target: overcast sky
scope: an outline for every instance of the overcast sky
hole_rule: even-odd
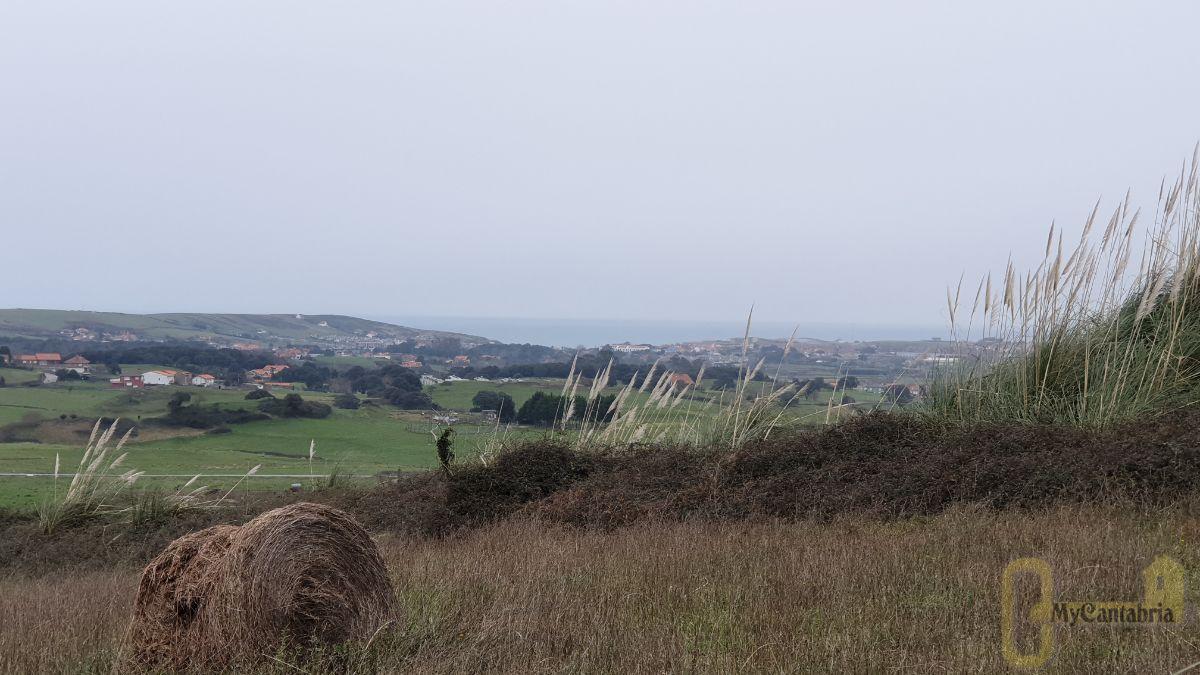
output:
[[[1075,233],[1098,197],[1110,207],[1131,187],[1135,202],[1151,207],[1163,174],[1176,173],[1200,136],[1200,2],[615,2],[221,2],[89,1],[0,3],[0,306],[137,311],[216,311],[718,320],[741,318],[752,301],[767,320],[942,323],[946,283],[1038,255],[1052,219]]]

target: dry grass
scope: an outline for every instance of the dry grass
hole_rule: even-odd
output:
[[[58,495],[58,481],[61,467],[57,454],[54,467],[55,498],[39,506],[38,510],[39,520],[45,533],[50,534],[60,528],[80,523],[105,513],[116,511],[114,501],[141,476],[142,472],[129,470],[119,474],[115,473],[127,456],[122,450],[133,430],[127,431],[113,449],[110,445],[118,429],[119,420],[112,423],[105,432],[99,431],[103,420],[97,420],[94,426],[76,472],[60,499]]]
[[[748,360],[753,309],[750,310],[745,329],[738,377],[732,391],[723,392],[719,398],[697,403],[691,395],[700,390],[706,370],[703,365],[693,383],[681,386],[674,382],[675,372],[661,369],[657,360],[638,383],[640,373],[635,373],[609,404],[602,397],[611,380],[613,361],[595,375],[585,392],[580,391],[584,373],[576,370],[577,359],[573,362],[561,394],[568,407],[560,412],[555,424],[556,431],[566,432],[571,421],[576,419],[576,395],[584,394],[585,405],[578,428],[568,436],[576,449],[596,449],[651,444],[686,445],[696,447],[734,449],[745,443],[767,438],[774,430],[793,420],[785,419],[785,412],[798,394],[790,383],[778,387],[778,370],[770,385],[753,390],[752,384],[765,366],[765,359],[753,364]],[[794,345],[795,331],[785,345],[780,364],[784,361]],[[492,446],[504,447],[502,443],[492,442]],[[487,457],[497,452],[489,448]]]
[[[936,371],[929,388],[930,409],[948,420],[971,423],[982,420],[1070,424],[1097,427],[1194,405],[1200,401],[1200,145],[1189,163],[1173,182],[1164,182],[1154,216],[1144,217],[1125,199],[1106,221],[1099,219],[1099,203],[1085,223],[1077,243],[1064,245],[1062,230],[1051,227],[1040,265],[1022,275],[1010,261],[1001,279],[982,278],[973,295],[961,285],[947,291],[947,306],[953,330],[965,357],[961,365]],[[999,341],[976,360],[965,343],[989,337]],[[1138,220],[1151,223],[1143,231]]]
[[[395,632],[380,637],[368,652],[354,654],[353,669],[412,672],[710,671],[867,672],[999,672],[1005,670],[999,647],[999,579],[1005,563],[1018,556],[1041,555],[1052,563],[1061,599],[1133,599],[1142,587],[1140,571],[1156,554],[1172,554],[1190,570],[1200,569],[1200,521],[1187,506],[1146,512],[1127,506],[1067,507],[1031,513],[960,509],[932,518],[886,523],[855,518],[816,523],[645,524],[608,533],[558,528],[528,521],[511,521],[452,540],[390,539],[381,543],[406,618]],[[73,578],[0,581],[0,672],[108,671],[133,602],[135,570]],[[1086,627],[1060,630],[1052,671],[1084,673],[1106,670],[1168,673],[1200,660],[1200,646],[1187,624],[1184,630]],[[270,660],[265,669],[293,673],[293,666]],[[316,662],[305,667],[310,673],[331,669]]]

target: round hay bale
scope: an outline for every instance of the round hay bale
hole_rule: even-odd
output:
[[[195,643],[204,641],[200,637],[206,627],[201,615],[206,599],[212,595],[214,577],[211,571],[230,546],[238,526],[220,525],[180,537],[174,541],[145,568],[141,576],[128,640],[134,651],[133,658],[136,663],[180,670],[186,667],[190,659],[190,647]]]
[[[151,668],[220,668],[257,661],[284,649],[301,649],[368,640],[394,616],[394,595],[383,559],[367,532],[350,515],[329,506],[301,502],[267,512],[240,527],[220,526],[179,538],[146,567],[142,577],[130,631],[130,645],[134,663]]]

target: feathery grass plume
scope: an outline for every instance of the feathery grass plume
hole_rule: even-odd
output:
[[[248,478],[255,475],[261,469],[262,465],[260,464],[254,466],[244,475],[221,497],[217,501],[217,503],[221,503],[225,501],[242,482]]]
[[[657,359],[639,383],[639,371],[612,396],[611,403],[604,404],[605,392],[611,384],[614,360],[596,373],[586,393],[583,412],[577,428],[567,429],[577,410],[576,398],[582,374],[577,372],[574,361],[563,391],[563,408],[553,427],[557,433],[565,434],[577,449],[624,447],[640,443],[665,443],[704,447],[732,447],[751,439],[764,437],[782,423],[786,407],[794,398],[794,386],[777,387],[779,371],[770,383],[764,383],[763,391],[752,395],[751,384],[763,370],[765,358],[752,365],[748,361],[751,321],[748,317],[737,381],[727,405],[724,391],[718,395],[701,390],[706,366],[701,367],[694,382],[677,379],[678,373],[660,368],[661,361]],[[791,349],[795,335],[794,331],[784,350],[784,360]]]
[[[61,528],[76,525],[98,516],[119,511],[115,503],[118,497],[141,476],[142,472],[130,471],[117,475],[115,471],[125,459],[126,454],[119,454],[132,432],[132,428],[121,438],[111,453],[118,455],[115,459],[105,462],[110,454],[110,444],[118,428],[119,420],[114,421],[105,432],[100,433],[101,421],[97,419],[81,459],[80,464],[65,493],[60,500],[56,489],[54,498],[41,504],[37,509],[40,527],[47,535]],[[60,470],[59,456],[55,456],[55,486]]]
[[[1143,233],[1137,227],[1140,211],[1130,207],[1130,194],[1115,208],[1098,238],[1094,233],[1100,205],[1094,206],[1073,249],[1065,250],[1063,230],[1052,223],[1041,262],[1020,281],[1010,262],[1004,277],[1002,298],[993,299],[990,274],[983,283],[982,334],[974,335],[974,321],[966,327],[956,324],[957,312],[951,311],[951,330],[961,358],[955,365],[938,367],[931,374],[926,411],[958,424],[990,420],[1069,424],[1099,428],[1140,416],[1157,414],[1200,403],[1200,180],[1198,144],[1191,161],[1173,183],[1160,189],[1158,209],[1151,225]],[[1142,250],[1134,265],[1134,250]]]
[[[310,471],[310,481],[314,480],[313,479],[313,460],[315,456],[315,439],[310,439],[310,447],[308,453],[308,460]]]

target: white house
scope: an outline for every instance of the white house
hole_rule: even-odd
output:
[[[217,382],[216,377],[210,374],[200,374],[193,377],[190,383],[195,386],[208,387],[215,386]]]
[[[145,385],[171,385],[175,384],[177,374],[173,371],[151,370],[142,374],[142,380]]]
[[[64,369],[73,370],[81,375],[89,374],[91,362],[81,355],[76,355],[63,362]]]
[[[648,351],[652,348],[650,345],[642,344],[638,344],[622,343],[608,346],[615,352],[631,353],[632,352]]]

